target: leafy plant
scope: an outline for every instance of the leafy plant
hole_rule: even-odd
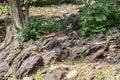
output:
[[[115,27],[119,27],[120,23],[120,18],[119,20],[120,14],[120,10],[117,6],[116,4],[111,1],[106,0],[102,1],[104,0],[95,0],[95,2],[93,2],[90,0],[82,0],[84,4],[84,5],[82,9],[82,13],[79,14],[79,17],[81,21],[79,24],[80,25],[83,27],[78,31],[83,35],[87,35],[86,36],[93,34],[100,33],[98,32],[103,32],[110,27],[117,26]]]
[[[0,37],[0,41],[1,43],[4,39],[4,37]]]
[[[40,75],[36,74],[34,78],[36,79],[34,80],[44,80],[44,79],[43,75]]]
[[[30,19],[28,23],[25,27],[26,28],[24,28],[17,34],[14,36],[24,41],[27,41],[31,39],[36,40],[34,39],[39,39],[40,37],[40,35],[48,34],[54,32],[56,32],[62,30],[62,25],[58,22],[53,20],[49,21],[45,21],[43,18],[37,17],[33,17],[35,18]]]
[[[83,4],[83,0],[77,0],[75,1],[77,5],[78,4],[80,4],[78,5]]]
[[[95,77],[96,80],[102,80],[103,75],[103,71],[102,70],[98,70],[98,72]]]
[[[11,18],[5,18],[4,21],[4,25],[6,26],[11,24],[12,23]]]
[[[9,5],[5,4],[1,4],[0,7],[0,15],[4,14],[8,14],[10,10],[10,9]]]

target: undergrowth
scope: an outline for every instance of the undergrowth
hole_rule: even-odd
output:
[[[107,0],[93,0],[95,1],[87,0],[81,0],[84,5],[81,9],[82,12],[80,12],[77,18],[79,19],[78,25],[75,26],[81,26],[78,31],[80,34],[85,36],[96,35],[97,33],[104,32],[110,28],[111,27],[115,27],[120,28],[120,10],[116,4],[115,2]],[[40,39],[42,37],[39,35],[49,34],[53,32],[57,32],[63,30],[63,25],[65,28],[70,22],[71,24],[70,19],[71,18],[63,18],[61,23],[60,19],[59,21],[53,20],[51,20],[47,21],[42,18],[38,17],[33,17],[35,18],[30,19],[27,25],[17,34],[15,36],[20,39],[24,41],[27,41],[31,39],[36,40],[36,39]],[[66,25],[64,26],[64,24],[68,24]]]
[[[14,36],[22,40],[23,41],[27,41],[31,39],[36,40],[36,39],[40,39],[41,37],[41,35],[49,34],[53,32],[57,32],[63,30],[63,27],[59,21],[52,20],[48,21],[47,21],[42,18],[38,17],[35,17],[31,18],[26,26],[17,34]]]
[[[120,10],[114,2],[106,0],[102,1],[104,0],[93,0],[95,1],[87,0],[82,0],[84,4],[83,8],[82,6],[82,11],[79,15],[79,19],[80,19],[79,25],[80,25],[83,27],[79,29],[79,33],[82,35],[88,36],[92,34],[93,35],[98,34],[96,33],[104,32],[110,27],[115,27],[120,28]]]
[[[1,4],[0,2],[0,15],[5,14],[7,15],[9,13],[10,9],[10,8],[8,4]]]

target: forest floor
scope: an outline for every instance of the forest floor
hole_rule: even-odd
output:
[[[69,60],[71,61],[66,60],[59,62],[50,62],[50,64],[45,66],[39,69],[42,70],[37,72],[39,73],[43,73],[42,75],[40,74],[39,77],[36,72],[35,76],[36,80],[53,80],[54,75],[58,76],[57,77],[57,79],[54,80],[57,80],[120,80],[120,67],[119,62],[117,63],[109,63],[101,59],[93,61],[86,60],[88,59],[84,57],[81,59],[77,58],[76,60]],[[54,5],[46,7],[31,7],[30,10],[30,16],[42,16],[46,19],[50,19],[53,18],[57,19],[58,18],[63,17],[64,14],[67,14],[68,16],[72,14],[77,14],[79,10],[80,6],[71,4],[64,4],[62,5]],[[47,68],[48,70],[49,71],[45,74],[44,75],[44,71],[45,73]],[[23,79],[26,80],[30,80],[28,79]],[[43,69],[43,72],[40,72],[42,71]],[[44,76],[45,78],[42,77]],[[74,47],[73,48],[74,50]]]
[[[72,78],[67,80],[120,80],[120,74],[119,69],[120,71],[119,67],[120,67],[119,63],[116,64],[112,63],[113,64],[106,62],[103,61],[105,60],[93,61],[95,62],[90,62],[86,60],[84,62],[84,58],[83,60],[77,59],[79,60],[71,61],[67,61],[59,62],[55,64],[51,64],[52,66],[57,67],[63,65],[67,66],[70,69],[68,70],[63,71],[66,72],[77,71],[77,76],[76,73],[73,73],[73,76],[72,74],[69,76],[73,77],[72,76],[74,77]],[[33,16],[43,16],[47,19],[54,18],[58,19],[57,18],[63,17],[64,13],[65,14],[69,15],[74,14],[74,15],[78,13],[79,9],[81,6],[70,4],[65,4],[61,5],[54,5],[50,7],[42,7],[34,8],[34,7],[30,9],[30,15]]]
[[[57,18],[63,17],[64,14],[65,16],[65,14],[69,16],[69,15],[73,14],[77,14],[79,10],[80,6],[79,5],[69,4],[63,4],[59,5],[55,5],[40,7],[35,8],[37,7],[31,7],[30,10],[30,16],[42,16],[46,18],[46,19]]]

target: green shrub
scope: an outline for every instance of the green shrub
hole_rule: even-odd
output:
[[[28,23],[25,28],[24,28],[17,34],[15,36],[20,39],[24,41],[30,40],[31,39],[36,40],[34,39],[39,39],[40,37],[40,35],[47,34],[54,32],[61,31],[63,27],[62,26],[59,22],[53,20],[49,21],[45,21],[43,18],[35,17],[31,19],[30,19]]]
[[[95,3],[91,4],[91,1],[89,0],[87,3],[86,0],[83,0],[84,6],[82,9],[82,13],[79,14],[79,17],[81,22],[78,24],[82,26],[82,28],[78,31],[83,35],[87,35],[85,36],[89,35],[94,34],[101,32],[103,32],[110,27],[114,27],[114,26],[119,28],[120,22],[120,17],[119,19],[120,15],[120,10],[117,6],[116,4],[111,1],[106,0],[102,1],[104,0],[95,0]]]
[[[75,3],[80,5],[83,4],[83,0],[76,0]]]
[[[35,80],[44,80],[44,76],[42,75],[40,75],[36,74],[35,76]]]
[[[10,8],[8,4],[0,4],[0,15],[4,14],[8,14],[10,10]]]
[[[4,26],[7,26],[11,24],[12,23],[11,18],[6,17],[4,20],[4,24],[3,22]]]
[[[95,80],[102,80],[104,73],[103,71],[99,69],[96,75],[95,76]]]

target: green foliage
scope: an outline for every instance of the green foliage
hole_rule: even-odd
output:
[[[67,26],[71,23],[73,22],[73,17],[75,16],[64,14],[63,13],[63,17],[61,17],[59,21],[62,25],[66,27]]]
[[[10,9],[10,7],[6,4],[0,4],[0,15],[4,14],[8,14]]]
[[[95,80],[102,80],[103,76],[103,71],[102,70],[98,70],[98,72],[95,77]]]
[[[59,22],[53,20],[49,21],[45,21],[44,19],[37,17],[35,17],[30,20],[29,21],[25,28],[24,28],[17,34],[15,36],[20,39],[24,41],[30,40],[31,39],[35,40],[36,39],[40,39],[40,35],[48,34],[54,32],[61,31],[63,27],[62,26]]]
[[[44,80],[44,79],[43,75],[40,75],[36,74],[34,78],[36,79],[34,80]]]
[[[82,12],[79,16],[79,17],[81,21],[79,24],[80,25],[83,27],[78,31],[83,35],[87,35],[85,36],[89,35],[94,34],[101,32],[104,32],[107,28],[111,27],[115,27],[114,26],[119,28],[120,22],[120,17],[119,19],[120,15],[120,10],[117,6],[116,4],[111,1],[106,0],[102,1],[104,0],[95,0],[95,3],[91,2],[91,0],[83,0],[84,6],[82,9]]]
[[[80,4],[78,5],[83,4],[83,0],[77,0],[75,1],[77,5],[78,4]]]
[[[4,21],[4,25],[7,26],[11,24],[12,23],[11,18],[5,18]]]
[[[115,27],[114,27],[110,29],[106,32],[106,40],[108,41],[112,39],[113,38],[117,37],[117,39],[120,39],[120,33],[119,29],[116,28],[115,30]]]
[[[0,41],[1,43],[4,39],[4,37],[0,37]]]
[[[0,26],[0,42],[4,42],[3,41],[5,37],[5,33],[6,27],[2,26]]]

